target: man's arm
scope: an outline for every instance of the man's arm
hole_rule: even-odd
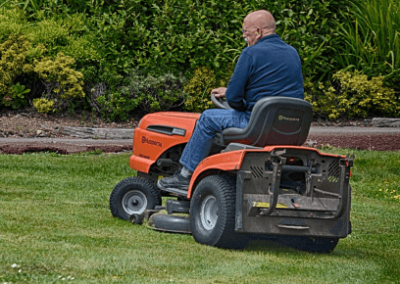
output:
[[[252,59],[246,52],[242,52],[237,63],[233,74],[229,82],[225,95],[228,102],[229,106],[236,110],[241,111],[246,110],[246,105],[244,101],[245,97],[246,88],[246,84],[250,76],[252,65]]]

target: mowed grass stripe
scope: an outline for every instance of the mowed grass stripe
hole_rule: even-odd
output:
[[[334,252],[328,255],[311,254],[283,247],[271,241],[252,241],[244,251],[224,250],[197,244],[190,235],[160,233],[141,226],[133,226],[127,222],[112,217],[108,206],[109,196],[113,187],[121,180],[135,174],[129,167],[129,154],[113,155],[109,154],[95,155],[87,154],[63,156],[54,154],[0,155],[0,282],[27,283],[65,283],[57,277],[73,276],[75,283],[292,283],[400,283],[399,238],[400,202],[388,196],[376,195],[380,186],[389,180],[389,187],[396,188],[400,179],[393,173],[400,170],[400,154],[396,153],[358,151],[352,177],[353,197],[352,215],[353,231],[350,237],[340,241]],[[14,263],[19,264],[17,268],[10,267]],[[347,150],[335,150],[335,154]]]

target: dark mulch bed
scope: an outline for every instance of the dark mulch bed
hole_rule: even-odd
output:
[[[366,134],[362,133],[346,134],[335,134],[310,134],[306,142],[303,146],[310,147],[328,147],[326,148],[336,147],[363,150],[392,151],[400,151],[400,134]],[[54,152],[62,154],[71,154],[83,152],[94,151],[100,149],[104,152],[128,152],[132,151],[132,146],[131,141],[128,141],[122,145],[118,145],[111,141],[107,144],[89,145],[84,145],[74,142],[74,138],[67,143],[58,142],[54,143],[38,142],[17,142],[0,144],[0,153],[5,154],[21,154],[27,152]]]
[[[392,151],[396,151],[400,150],[400,134],[364,134],[360,133],[348,134],[336,134],[310,134],[304,146],[323,147],[328,147],[330,146],[344,148],[350,148],[362,150]]]
[[[19,142],[0,144],[0,153],[5,154],[19,154],[33,152],[53,152],[63,154],[74,154],[84,152],[95,151],[100,149],[104,152],[127,152],[132,151],[132,147],[131,143],[124,145],[107,144],[99,145],[81,145],[73,144],[73,140],[71,140],[71,143],[54,143],[32,142],[25,143],[23,142]]]

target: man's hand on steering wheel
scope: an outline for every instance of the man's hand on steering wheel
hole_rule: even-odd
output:
[[[226,89],[228,88],[224,87],[218,87],[220,88],[216,88],[211,91],[211,94],[215,94],[215,96],[216,98],[225,97]]]
[[[225,97],[226,89],[228,88],[222,87],[218,87],[220,88],[213,89],[211,92],[211,100],[216,107],[222,109],[232,109],[229,105],[227,101],[226,102]]]

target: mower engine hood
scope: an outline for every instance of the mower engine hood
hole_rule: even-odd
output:
[[[177,145],[187,143],[192,135],[197,121],[200,117],[201,113],[168,112],[157,112],[159,113],[149,114],[143,117],[139,126],[135,129],[133,143],[133,154],[130,159],[130,165],[132,169],[142,172],[148,173],[151,165],[156,162],[158,158],[162,155],[165,150]]]

